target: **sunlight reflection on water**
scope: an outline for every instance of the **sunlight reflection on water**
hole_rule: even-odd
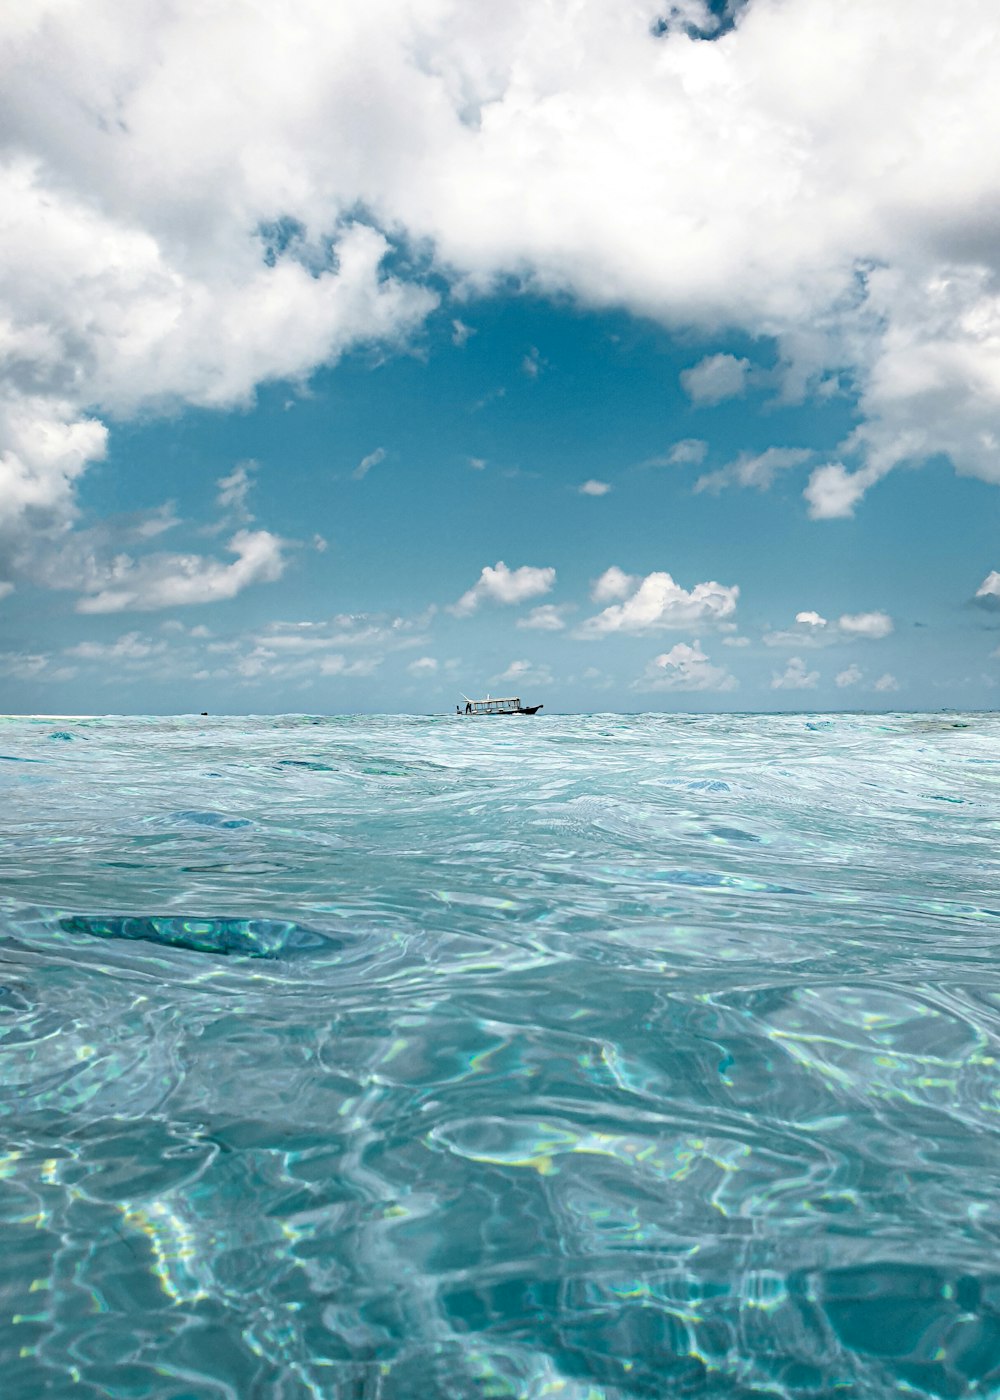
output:
[[[4,879],[0,904],[0,1018],[6,1135],[0,1161],[0,1348],[6,1400],[40,1397],[540,1397],[587,1400],[669,1397],[995,1395],[1000,1385],[998,1128],[1000,716],[597,716],[475,723],[443,718],[0,720]]]

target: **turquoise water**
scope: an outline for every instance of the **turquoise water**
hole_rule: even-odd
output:
[[[442,718],[0,720],[0,1071],[0,1392],[3,1396],[447,1400],[494,1398],[997,1396],[1000,1392],[1000,888],[1000,716],[604,716],[470,722]]]

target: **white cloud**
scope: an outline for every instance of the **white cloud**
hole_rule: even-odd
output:
[[[749,637],[740,635],[732,636],[723,637],[723,644],[735,648],[744,648],[752,644]]]
[[[503,604],[517,604],[549,592],[555,583],[556,571],[551,567],[522,566],[512,570],[501,560],[494,566],[484,566],[479,579],[449,610],[456,616],[467,616],[473,613],[484,599]]]
[[[667,652],[658,656],[648,664],[642,677],[635,681],[632,688],[643,691],[669,690],[682,691],[707,691],[724,692],[734,690],[738,684],[736,678],[723,667],[713,665],[703,651],[699,641],[692,644],[678,643]]]
[[[244,682],[308,680],[318,677],[333,677],[356,678],[369,676],[383,663],[380,656],[358,658],[350,662],[343,654],[329,654],[318,657],[291,658],[270,656],[258,650],[235,660],[232,671],[223,673]]]
[[[788,662],[784,673],[773,673],[770,689],[775,690],[783,689],[790,690],[814,689],[819,681],[819,671],[807,671],[805,662],[800,657],[791,657]]]
[[[0,521],[23,534],[43,514],[70,521],[78,477],[105,450],[104,420],[186,403],[218,408],[249,402],[258,383],[304,377],[360,344],[405,339],[437,303],[412,266],[388,276],[386,231],[431,253],[434,269],[461,293],[486,293],[513,277],[536,294],[566,296],[708,333],[723,325],[775,339],[786,398],[848,381],[858,394],[862,422],[806,487],[813,516],[849,515],[864,491],[897,465],[947,452],[960,471],[1000,482],[1000,254],[995,237],[999,193],[992,153],[1000,144],[995,78],[999,41],[989,0],[796,0],[753,0],[733,31],[710,43],[695,37],[713,26],[695,0],[672,6],[657,38],[652,5],[513,1],[500,7],[380,0],[347,9],[291,0],[279,7],[212,6],[181,0],[142,13],[102,0],[83,6],[39,0],[0,15],[8,146],[0,177],[4,389],[0,395]],[[688,389],[704,403],[746,387],[746,361],[712,355],[687,372]]]
[[[589,479],[582,484],[579,488],[579,493],[590,496],[597,497],[603,496],[609,493],[612,489],[611,485],[605,482],[593,479]]]
[[[572,605],[563,605],[545,604],[532,609],[527,616],[518,619],[516,623],[517,628],[547,631],[554,631],[563,630],[566,626],[565,615],[573,610]]]
[[[885,673],[875,681],[874,688],[876,692],[889,692],[899,690],[899,684],[895,677],[890,673]]]
[[[681,629],[699,624],[722,622],[735,612],[739,590],[738,586],[724,586],[712,581],[697,584],[688,592],[675,582],[669,573],[655,571],[641,580],[630,579],[618,570],[609,582],[610,570],[595,584],[595,595],[599,588],[606,597],[608,586],[622,588],[627,578],[631,591],[623,602],[611,605],[582,624],[577,635],[583,638],[595,638],[615,633],[641,633],[659,630]]]
[[[862,670],[855,664],[852,664],[844,670],[838,673],[835,677],[835,684],[840,688],[847,688],[859,684],[863,676]]]
[[[704,461],[708,448],[707,442],[699,439],[687,438],[674,443],[664,455],[647,459],[642,465],[651,467],[658,466],[668,466],[697,465]]]
[[[356,480],[363,480],[370,470],[386,459],[386,450],[382,447],[378,447],[368,454],[364,456],[353,471],[351,476]]]
[[[893,621],[889,615],[881,611],[872,611],[853,615],[842,615],[837,622],[837,627],[842,634],[851,637],[857,637],[876,640],[887,636],[893,632]]]
[[[468,457],[468,465],[473,469],[477,471],[483,471],[487,465],[487,460],[479,457]]]
[[[750,360],[723,353],[706,357],[696,365],[682,372],[680,378],[684,390],[696,405],[714,405],[726,399],[743,395],[746,391],[748,375],[751,368]]]
[[[877,478],[868,471],[862,470],[850,472],[840,463],[831,463],[818,468],[813,472],[803,494],[809,506],[809,513],[812,519],[829,519],[850,518],[854,513],[854,509],[868,488]]]
[[[989,573],[978,588],[973,600],[978,606],[991,610],[1000,609],[1000,572],[994,570]]]
[[[476,330],[464,323],[459,319],[456,318],[451,321],[452,331],[451,340],[456,347],[461,348],[465,345],[470,338],[476,334]]]
[[[88,37],[73,33],[71,16],[48,12],[49,24],[0,35],[8,60],[26,44],[39,74],[81,43],[95,61],[84,90],[63,90],[67,111],[81,101],[94,118],[74,131],[56,121],[38,123],[37,92],[28,74],[11,97],[20,102],[21,147],[35,142],[37,153],[0,162],[0,200],[5,256],[0,282],[0,322],[5,325],[4,385],[0,395],[0,521],[23,531],[38,522],[40,510],[62,523],[74,518],[73,487],[86,467],[106,451],[106,426],[82,411],[86,405],[121,418],[182,403],[218,408],[246,404],[263,380],[300,377],[359,343],[403,336],[434,306],[434,294],[382,276],[380,267],[390,245],[376,229],[348,221],[331,230],[334,251],[322,266],[310,266],[304,248],[265,261],[251,208],[223,210],[224,188],[199,187],[197,147],[178,129],[176,150],[152,152],[172,125],[169,105],[149,105],[157,78],[142,66],[149,53],[144,42],[116,35],[110,12]],[[107,159],[101,162],[95,145],[119,79],[131,86],[133,132],[117,117]],[[159,168],[146,186],[138,165],[148,158]],[[179,15],[170,46],[179,62],[187,61],[175,46],[185,25]],[[179,182],[178,159],[191,163],[188,189]],[[202,158],[212,159],[213,132],[206,128]]]
[[[85,661],[114,661],[118,662],[142,660],[161,655],[167,650],[167,642],[154,642],[148,638],[141,637],[137,631],[120,636],[114,643],[103,643],[84,641],[66,649],[66,654]]]
[[[766,646],[792,648],[807,647],[812,648],[859,640],[880,640],[891,634],[894,629],[893,619],[883,611],[874,611],[852,615],[843,614],[835,622],[829,622],[815,611],[801,611],[796,614],[794,627],[783,630],[765,631],[761,639]]]
[[[350,662],[342,655],[333,654],[322,657],[319,662],[320,675],[328,676],[365,677],[371,675],[382,663],[382,657],[371,657],[356,659]]]
[[[89,464],[102,459],[106,454],[108,431],[100,421],[78,415],[69,399],[10,392],[0,396],[0,530],[24,529],[31,520],[60,523],[71,519],[75,509],[73,493],[76,482]],[[3,321],[3,306],[0,300],[0,325]]]
[[[356,679],[372,675],[390,653],[427,645],[427,629],[434,610],[410,618],[377,614],[341,614],[322,620],[283,621],[216,641],[204,627],[169,627],[169,636],[175,640],[168,651],[153,650],[148,660],[134,659],[118,663],[132,670],[144,666],[163,674],[195,675],[208,657],[213,661],[212,678],[253,685],[269,682],[309,683],[326,678]],[[425,654],[407,668],[416,676],[434,675],[435,659]],[[149,640],[130,634],[112,646],[135,653]],[[108,660],[110,647],[87,646],[86,658],[74,651],[75,659]]]
[[[537,347],[532,347],[522,360],[521,367],[523,373],[529,377],[534,379],[538,377],[546,362],[541,356]]]
[[[809,449],[770,448],[759,454],[743,453],[731,463],[718,470],[699,478],[694,487],[695,493],[707,490],[717,492],[728,486],[752,487],[762,491],[769,489],[778,473],[789,470],[804,463],[814,455]]]
[[[593,583],[591,591],[591,600],[598,604],[626,598],[640,582],[639,578],[626,573],[617,566],[612,565]]]
[[[220,510],[226,513],[228,518],[227,523],[242,525],[250,524],[254,518],[248,507],[248,497],[253,485],[252,473],[256,470],[257,462],[248,460],[237,464],[232,473],[219,479],[218,484],[217,503]]]
[[[73,679],[77,673],[77,667],[57,665],[49,654],[2,652],[0,656],[0,674],[8,676],[16,680],[32,682],[59,682]]]
[[[274,622],[254,633],[252,639],[256,650],[269,656],[318,653],[346,648],[374,648],[385,652],[422,646],[426,643],[426,632],[434,614],[433,608],[413,618],[380,614],[339,614],[321,621]]]
[[[87,583],[88,591],[77,601],[76,610],[83,613],[109,613],[199,604],[232,598],[252,583],[277,581],[284,569],[283,540],[269,532],[240,530],[228,542],[227,549],[237,556],[233,563],[225,564],[215,558],[193,554],[152,554],[136,560],[120,555],[108,569]]]

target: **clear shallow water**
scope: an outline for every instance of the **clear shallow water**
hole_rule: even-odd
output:
[[[1000,716],[573,717],[488,723],[441,718],[0,720],[0,1084],[0,1365],[5,1397],[339,1397],[349,1400],[456,1400],[496,1398],[988,1396],[1000,1394],[1000,888]]]

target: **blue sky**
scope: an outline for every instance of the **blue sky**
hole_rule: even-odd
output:
[[[0,21],[15,93],[3,140],[7,250],[0,290],[4,346],[0,431],[0,709],[10,712],[443,711],[465,693],[514,693],[554,710],[723,710],[994,707],[1000,666],[1000,309],[989,229],[994,173],[981,152],[1000,115],[982,71],[982,45],[1000,45],[989,10],[962,0],[972,42],[928,4],[894,5],[895,27],[860,3],[804,0],[793,17],[773,0],[751,0],[713,28],[724,7],[681,4],[659,31],[650,5],[512,8],[483,36],[468,5],[382,4],[370,18],[303,5],[299,29],[223,4],[208,27],[183,3],[135,33],[109,3],[85,32],[73,12],[38,0],[27,21]],[[223,69],[208,63],[239,41],[241,58]],[[404,33],[397,43],[378,24],[392,16]]]

